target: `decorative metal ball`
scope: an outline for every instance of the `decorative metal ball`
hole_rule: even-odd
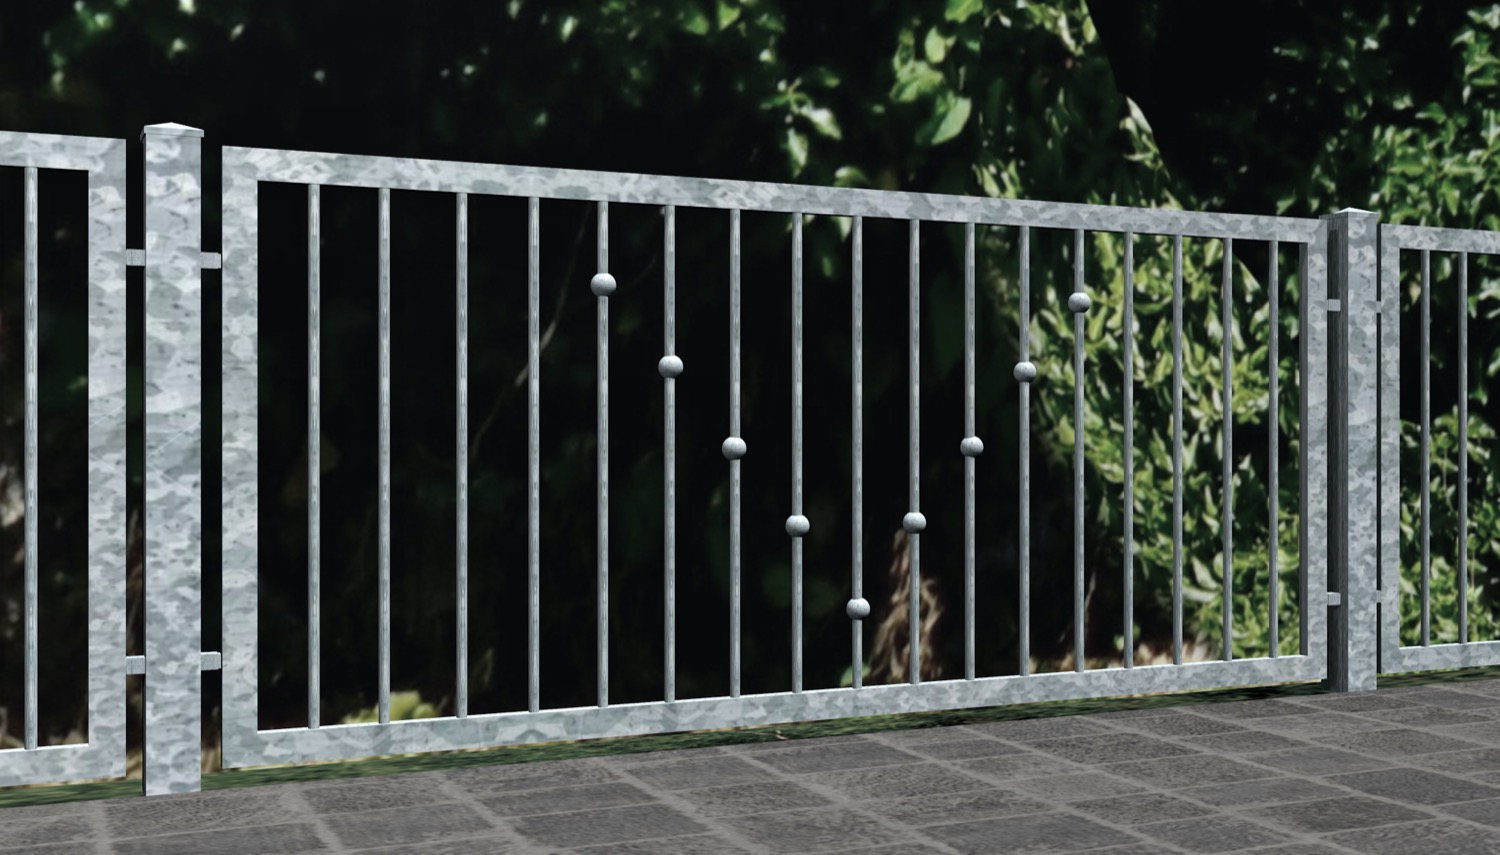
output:
[[[735,460],[743,457],[746,453],[747,449],[745,441],[739,437],[728,437],[722,444],[721,451],[724,457],[729,460]]]
[[[664,378],[675,378],[681,375],[684,367],[681,359],[675,355],[668,355],[663,357],[659,360],[658,367],[659,374]]]
[[[982,452],[984,447],[982,441],[976,436],[970,436],[963,439],[960,445],[960,449],[963,456],[973,458],[979,456]]]
[[[590,283],[590,288],[593,294],[597,296],[610,296],[616,289],[616,281],[614,277],[607,273],[599,273],[594,276]]]
[[[1092,302],[1086,293],[1081,292],[1077,292],[1070,295],[1068,299],[1068,306],[1071,311],[1076,314],[1080,314],[1088,311]]]
[[[785,526],[787,533],[793,537],[801,537],[807,534],[810,529],[810,524],[807,518],[802,515],[792,515],[787,518]]]
[[[924,530],[926,526],[925,516],[919,512],[909,512],[903,518],[902,525],[905,531],[909,533],[918,533]]]
[[[853,620],[861,620],[867,617],[871,612],[869,601],[862,597],[850,599],[846,605],[846,614]]]
[[[1013,370],[1013,375],[1017,381],[1025,383],[1033,382],[1037,375],[1037,370],[1034,364],[1028,361],[1017,362]]]

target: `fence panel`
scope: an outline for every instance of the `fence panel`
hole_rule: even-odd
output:
[[[802,691],[800,643],[794,642],[791,691],[745,696],[739,692],[739,471],[750,448],[739,427],[739,223],[741,211],[791,214],[793,329],[793,495],[785,527],[793,549],[792,632],[800,640],[800,539],[817,521],[803,517],[800,488],[801,386],[801,221],[807,214],[852,217],[853,323],[859,330],[862,227],[866,217],[906,220],[909,225],[909,508],[901,524],[909,535],[911,626],[917,626],[920,533],[927,523],[918,507],[920,232],[924,221],[966,225],[966,297],[972,289],[974,226],[1021,228],[1023,287],[1026,291],[1029,229],[1048,228],[1074,232],[1074,311],[1075,419],[1082,402],[1084,312],[1089,308],[1081,248],[1086,231],[1164,235],[1184,237],[1273,241],[1300,245],[1303,298],[1302,544],[1302,604],[1322,604],[1327,600],[1328,420],[1328,314],[1322,288],[1328,269],[1327,225],[1316,220],[1109,207],[228,147],[224,148],[224,633],[224,767],[233,767],[872,715],[1318,679],[1329,675],[1325,608],[1302,608],[1302,648],[1298,655],[1190,663],[1177,663],[1083,671],[1039,674],[981,678],[974,675],[972,586],[965,584],[966,677],[920,684],[916,648],[911,649],[907,684],[864,686],[858,680],[849,688]],[[373,189],[381,195],[382,307],[388,292],[389,190],[398,189],[455,194],[461,220],[466,198],[477,194],[526,198],[529,204],[531,316],[530,710],[473,716],[462,704],[454,717],[389,722],[389,594],[386,441],[382,443],[380,722],[343,725],[301,727],[260,731],[256,721],[256,398],[257,188],[260,181]],[[721,451],[730,464],[730,691],[727,697],[674,700],[672,566],[664,567],[666,676],[662,701],[612,705],[608,699],[608,591],[608,302],[616,287],[607,267],[609,203],[662,206],[666,257],[673,258],[675,210],[683,206],[725,211],[730,240],[728,286],[731,292],[731,425]],[[598,706],[540,710],[537,689],[537,540],[536,251],[540,202],[563,199],[598,205],[597,271],[588,284],[598,303]],[[657,368],[670,391],[683,367],[672,341],[672,269],[669,262],[666,285],[666,353]],[[858,623],[869,611],[860,592],[857,555],[847,614],[855,622],[854,657],[859,658]],[[392,344],[382,321],[382,436],[391,406],[387,362]],[[1014,371],[1023,405],[1036,369],[1024,349]],[[960,452],[971,461],[983,448],[968,411]],[[973,502],[967,501],[966,581],[972,577]],[[671,394],[667,395],[666,466],[673,466]],[[459,574],[459,644],[466,624],[463,574]],[[973,337],[965,338],[966,383],[972,390]],[[1082,430],[1075,444],[1075,479],[1083,478]],[[856,433],[853,501],[858,509],[861,494]],[[673,495],[666,493],[666,539],[672,537]],[[1023,573],[1019,608],[1024,623],[1029,606]],[[1082,583],[1075,595],[1075,624],[1082,619]],[[859,422],[859,373],[856,366],[853,407]],[[309,348],[316,353],[317,326],[309,323]],[[1174,301],[1180,344],[1181,286]],[[966,332],[972,324],[972,296],[966,300]],[[1075,551],[1074,580],[1082,573],[1081,553]],[[856,331],[852,358],[858,367],[860,340]],[[1181,637],[1180,593],[1174,631]],[[314,563],[308,590],[317,591]],[[456,381],[465,380],[461,356]]]
[[[1500,665],[1500,640],[1468,641],[1467,620],[1467,404],[1467,258],[1469,254],[1500,255],[1500,233],[1403,225],[1384,225],[1380,227],[1381,277],[1380,385],[1383,403],[1380,412],[1380,673],[1389,673]],[[1431,444],[1429,340],[1431,283],[1430,256],[1433,252],[1456,254],[1459,264],[1459,287],[1464,308],[1459,327],[1459,425],[1460,543],[1458,569],[1460,629],[1458,642],[1432,644],[1430,636],[1430,448]],[[1420,567],[1421,640],[1418,646],[1402,646],[1400,633],[1401,523],[1400,418],[1401,382],[1400,265],[1403,251],[1420,253],[1421,399],[1420,467],[1421,499],[1419,539],[1422,557]]]
[[[0,132],[0,166],[25,169],[25,392],[25,653],[24,748],[0,750],[0,787],[93,777],[119,777],[125,775],[126,711],[122,680],[125,671],[126,445],[126,179],[125,140],[115,139]],[[88,582],[87,743],[39,747],[37,729],[37,433],[38,421],[37,212],[36,177],[39,169],[78,170],[88,173],[88,451]]]

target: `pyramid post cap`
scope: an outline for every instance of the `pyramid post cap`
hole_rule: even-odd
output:
[[[202,129],[171,122],[144,126],[142,133],[142,141],[149,134],[169,136],[185,136],[202,138],[204,134]]]

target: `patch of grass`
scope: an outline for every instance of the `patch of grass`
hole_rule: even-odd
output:
[[[950,711],[859,717],[791,724],[512,746],[480,751],[465,750],[280,767],[236,769],[202,775],[202,791],[276,784],[431,771],[774,741],[928,728],[987,722],[1326,694],[1320,683],[1311,682],[1114,698],[1097,698]],[[142,781],[132,779],[95,783],[61,785],[23,789],[0,789],[0,808],[142,795]],[[1379,688],[1443,684],[1500,678],[1500,666],[1379,676]]]

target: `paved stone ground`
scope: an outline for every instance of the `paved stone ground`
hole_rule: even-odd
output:
[[[1108,853],[1112,855],[1242,852],[1282,855],[1326,853],[1500,853],[1500,679],[1342,695],[1317,695],[595,758],[509,765],[0,809],[0,852],[40,855],[355,852],[433,854],[573,853],[623,855],[850,852],[878,855],[946,853]]]

